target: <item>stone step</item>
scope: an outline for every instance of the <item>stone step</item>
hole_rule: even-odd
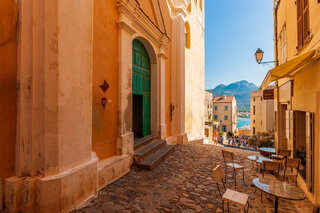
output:
[[[155,152],[161,148],[166,145],[166,141],[164,140],[158,140],[153,142],[152,142],[137,150],[134,154],[134,160],[137,165],[139,163]]]
[[[150,170],[157,166],[159,164],[168,157],[170,153],[174,151],[175,146],[173,145],[166,145],[151,155],[140,163],[136,165],[141,168]]]
[[[155,136],[150,135],[148,136],[137,139],[134,140],[134,150],[137,150],[143,146],[149,143],[154,139],[157,137]]]

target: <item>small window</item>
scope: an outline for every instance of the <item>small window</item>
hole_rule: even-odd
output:
[[[218,106],[215,106],[215,110],[218,110]]]
[[[228,106],[225,106],[225,110],[228,110]]]
[[[224,116],[224,119],[227,120],[228,120],[228,116]]]
[[[216,115],[215,114],[214,118],[217,122],[218,119],[218,116]]]
[[[255,101],[255,98],[253,98],[253,101]]]
[[[186,42],[186,48],[189,49],[190,49],[191,45],[191,37],[190,26],[188,22],[185,22],[185,28]]]
[[[255,120],[253,120],[254,125],[255,124]]]
[[[253,115],[255,115],[255,106],[253,106]]]
[[[253,135],[255,135],[255,127],[253,127]]]

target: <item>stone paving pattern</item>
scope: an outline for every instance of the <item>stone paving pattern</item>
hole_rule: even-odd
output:
[[[236,154],[236,158],[235,162],[245,166],[245,181],[248,186],[245,186],[242,181],[242,171],[237,174],[237,186],[236,190],[248,194],[250,206],[249,212],[254,212],[265,213],[274,212],[274,197],[264,194],[263,199],[263,203],[260,202],[260,191],[255,192],[255,187],[251,186],[253,178],[260,174],[251,169],[253,164],[247,159],[247,155],[255,155],[258,153],[249,151],[212,145],[194,144],[176,146],[176,150],[161,164],[151,171],[142,170],[133,166],[130,172],[122,178],[100,191],[97,198],[89,202],[88,206],[74,212],[81,213],[113,213],[120,212],[124,213],[137,212],[148,212],[152,213],[161,212],[181,212],[185,213],[202,212],[222,212],[222,201],[220,197],[211,171],[219,164],[223,164],[223,161],[221,149],[231,150]],[[295,201],[279,199],[279,212],[292,213],[300,212],[305,213],[312,212],[312,203],[307,199],[300,201]],[[230,212],[244,212],[240,207],[230,204]],[[226,188],[234,189],[234,184],[231,178],[227,180]]]

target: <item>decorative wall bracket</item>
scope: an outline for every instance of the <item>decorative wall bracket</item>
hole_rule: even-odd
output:
[[[107,82],[104,80],[104,82],[101,86],[100,84],[100,87],[104,93],[108,90],[109,86]]]

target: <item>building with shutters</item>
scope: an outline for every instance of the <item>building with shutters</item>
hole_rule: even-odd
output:
[[[213,119],[214,119],[218,122],[220,122],[220,130],[224,132],[227,132],[238,133],[237,124],[237,107],[236,100],[234,96],[226,96],[224,95],[220,97],[219,96],[213,97]]]
[[[251,125],[250,123],[251,129],[251,135],[256,135],[259,133],[266,133],[273,132],[274,130],[274,101],[273,97],[268,98],[264,97],[263,91],[260,89],[251,92],[250,103],[250,113]],[[273,86],[270,86],[270,87],[265,90],[269,91],[273,91]]]
[[[301,158],[301,165],[298,177],[298,184],[304,191],[310,200],[316,204],[320,204],[320,135],[318,130],[320,127],[320,110],[319,106],[320,100],[320,38],[320,5],[319,1],[307,0],[299,0],[295,1],[287,0],[274,0],[274,19],[275,29],[274,34],[276,67],[268,72],[261,86],[263,91],[274,80],[276,87],[274,91],[275,98],[274,102],[275,118],[275,123],[276,149],[288,149],[292,151],[291,157],[297,158]]]
[[[0,2],[0,108],[0,132],[2,136],[0,154],[0,212],[4,206],[9,212],[67,212],[77,207],[90,198],[97,196],[99,190],[128,173],[133,162],[138,159],[135,151],[137,139],[151,138],[165,148],[177,144],[187,143],[189,133],[195,138],[203,138],[204,130],[204,0],[94,0],[80,1],[74,0],[22,1],[9,0]],[[193,123],[192,127],[185,123]]]

